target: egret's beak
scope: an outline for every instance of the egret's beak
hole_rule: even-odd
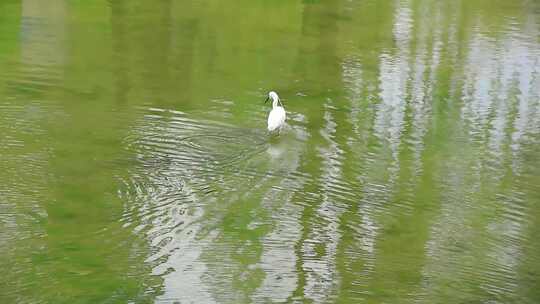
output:
[[[265,103],[269,100],[269,96],[267,96],[264,103]]]

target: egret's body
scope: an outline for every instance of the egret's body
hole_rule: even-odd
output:
[[[280,102],[278,95],[273,91],[269,93],[267,100],[270,99],[272,100],[272,109],[268,117],[268,123],[267,128],[269,132],[280,131],[283,127],[285,123],[286,118],[286,114],[285,110]]]

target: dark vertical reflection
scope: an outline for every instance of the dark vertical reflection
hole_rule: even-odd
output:
[[[171,94],[163,97],[163,101],[168,102],[180,103],[187,106],[193,102],[193,90],[194,84],[193,80],[194,74],[193,65],[196,58],[196,42],[199,32],[199,26],[200,20],[189,12],[197,11],[195,4],[191,4],[174,2],[167,3],[167,9],[162,12],[169,15],[169,21],[163,23],[168,27],[167,32],[169,36],[170,44],[169,62],[165,63],[163,67],[168,76],[169,81],[168,84]]]
[[[172,54],[172,43],[173,39],[171,22],[172,18],[172,1],[168,0],[160,0],[158,5],[150,5],[144,4],[143,8],[136,8],[145,18],[141,20],[133,19],[132,25],[136,27],[142,27],[144,30],[136,31],[134,37],[137,41],[145,42],[135,44],[134,47],[136,51],[135,56],[136,60],[141,61],[138,65],[141,78],[139,84],[142,88],[143,98],[148,99],[144,101],[161,102],[168,101],[173,95],[174,90],[178,84],[172,82],[171,74]],[[180,62],[190,63],[192,58],[188,57],[179,59]],[[189,44],[192,38],[187,36],[184,42],[188,43],[188,49],[190,48]],[[186,79],[181,78],[179,83],[186,82]],[[189,75],[189,70],[182,75]]]
[[[111,22],[113,59],[114,70],[113,68],[114,82],[114,93],[117,104],[122,105],[127,104],[130,89],[129,68],[130,49],[128,45],[127,28],[127,6],[124,0],[110,1]]]

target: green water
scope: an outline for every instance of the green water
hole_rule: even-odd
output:
[[[128,1],[2,0],[0,8],[0,303],[540,303],[540,3],[536,1],[439,0],[291,1]],[[269,105],[262,103],[269,89],[279,92],[288,114],[287,128],[276,138],[265,131]]]

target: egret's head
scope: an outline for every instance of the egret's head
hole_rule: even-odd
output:
[[[266,100],[264,101],[266,102],[271,99],[273,101],[278,101],[279,99],[279,98],[276,92],[272,91],[271,90],[268,94],[268,96]]]

